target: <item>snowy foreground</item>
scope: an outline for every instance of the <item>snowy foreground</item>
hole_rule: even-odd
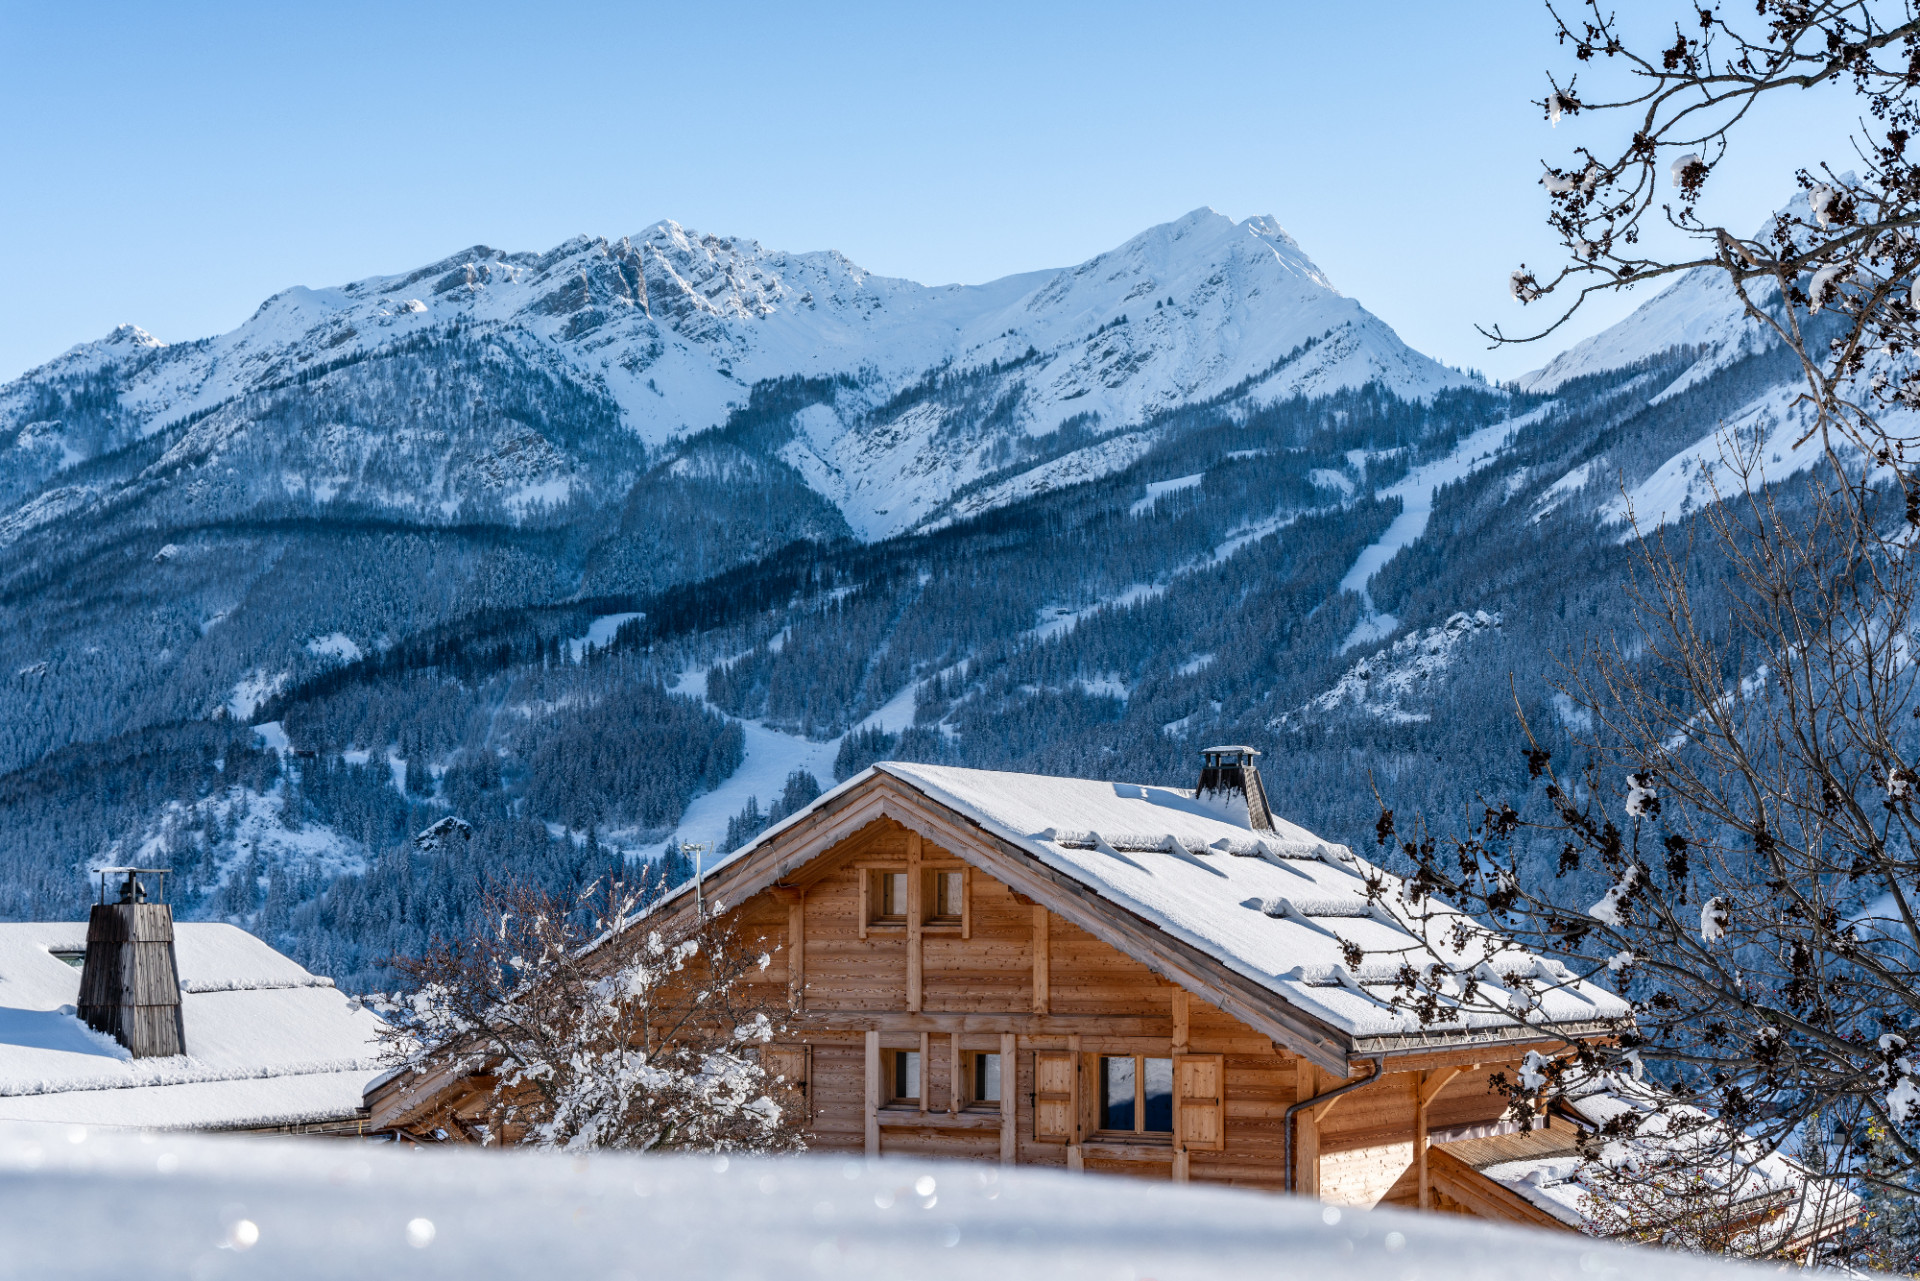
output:
[[[552,1156],[461,1151],[411,1152],[349,1141],[153,1135],[0,1124],[0,1278],[372,1277],[551,1278],[792,1278],[805,1275],[1014,1280],[1277,1277],[1365,1281],[1628,1281],[1741,1276],[1736,1266],[1439,1216],[1348,1211],[1268,1195],[1032,1170],[898,1159]]]

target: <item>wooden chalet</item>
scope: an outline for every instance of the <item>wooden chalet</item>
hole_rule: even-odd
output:
[[[1522,1017],[1464,1016],[1453,1024],[1423,1027],[1392,1000],[1400,962],[1425,954],[1418,937],[1362,889],[1375,869],[1351,852],[1272,816],[1250,748],[1208,751],[1200,787],[1191,790],[886,762],[849,779],[653,909],[689,913],[700,896],[766,940],[792,1012],[788,1041],[771,1049],[774,1065],[798,1083],[813,1150],[950,1157],[1296,1191],[1343,1203],[1435,1206],[1431,1144],[1512,1131],[1488,1076],[1554,1044],[1542,1022],[1573,1034],[1604,1034],[1628,1013],[1623,1001],[1518,951],[1506,972],[1537,973],[1546,990],[1516,1001]],[[482,1083],[386,1077],[369,1089],[370,1129],[455,1137],[486,1100]],[[1448,1196],[1444,1208],[1502,1218],[1506,1200]],[[1349,969],[1346,942],[1373,958]]]

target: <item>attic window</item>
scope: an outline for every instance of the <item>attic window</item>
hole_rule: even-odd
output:
[[[926,925],[959,926],[965,922],[966,878],[965,869],[940,868],[928,871],[924,892],[928,911]]]
[[[868,893],[868,924],[882,926],[904,926],[907,920],[908,874],[903,870],[883,870],[870,871]]]
[[[85,949],[49,949],[50,955],[73,968],[82,968],[85,960]]]

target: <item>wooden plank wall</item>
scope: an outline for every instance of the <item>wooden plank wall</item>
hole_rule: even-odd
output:
[[[1065,1144],[1034,1139],[1034,1053],[1079,1048],[1083,1057],[1082,1118],[1088,1131],[1093,1125],[1094,1055],[1139,1052],[1162,1058],[1174,1053],[1176,989],[1150,969],[975,869],[970,873],[967,927],[862,927],[863,882],[878,867],[961,865],[954,855],[885,818],[862,829],[781,888],[742,904],[740,920],[774,952],[766,980],[798,999],[789,1040],[811,1045],[811,1146],[817,1150],[890,1153],[1005,1160],[1003,1120],[992,1108],[953,1111],[955,1051],[1002,1051],[1010,1034],[1016,1054],[1001,1088],[1013,1091],[1011,1153],[1017,1162],[1272,1189],[1284,1188],[1285,1112],[1290,1105],[1340,1084],[1197,996],[1185,997],[1186,1052],[1224,1056],[1225,1142],[1221,1151],[1191,1151],[1178,1163],[1170,1141]],[[1299,1190],[1354,1204],[1417,1203],[1412,1145],[1422,1072],[1396,1072],[1339,1100],[1318,1119],[1302,1113],[1303,1176]],[[869,1054],[922,1049],[926,1106],[882,1106],[869,1124]],[[1485,1070],[1460,1074],[1429,1105],[1429,1126],[1438,1129],[1494,1119],[1505,1101],[1487,1092]],[[918,1009],[910,969],[910,934],[919,934]]]

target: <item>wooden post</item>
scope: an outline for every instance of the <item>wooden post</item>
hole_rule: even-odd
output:
[[[1319,1190],[1319,1151],[1316,1108],[1304,1108],[1296,1116],[1294,1189],[1298,1194],[1317,1197]],[[1303,1059],[1296,1059],[1296,1101],[1304,1101],[1318,1094],[1316,1067]]]
[[[1171,992],[1172,1034],[1172,1052],[1176,1057],[1174,1089],[1174,1139],[1172,1169],[1172,1180],[1181,1184],[1190,1180],[1190,1157],[1184,1141],[1185,1130],[1182,1113],[1182,1094],[1179,1077],[1178,1057],[1189,1051],[1189,1035],[1190,1017],[1189,992],[1176,985]]]
[[[959,1032],[952,1032],[948,1034],[949,1044],[949,1114],[956,1114],[961,1110],[963,1097],[963,1058]]]
[[[909,831],[907,839],[907,1007],[909,1012],[920,1012],[922,1008],[922,878],[922,836],[917,832]],[[927,1063],[923,1054],[922,1065],[923,1083],[926,1075]]]
[[[1071,1141],[1067,1150],[1067,1167],[1071,1172],[1084,1170],[1082,1143],[1085,1101],[1081,1083],[1084,1067],[1081,1036],[1076,1033],[1069,1036],[1069,1050],[1072,1057],[1071,1089],[1072,1097],[1070,1106],[1072,1117]]]
[[[1001,1096],[1000,1157],[1002,1164],[1015,1165],[1017,1158],[1017,1119],[1018,1069],[1016,1055],[1016,1036],[1012,1033],[1002,1033],[1000,1039]]]
[[[970,865],[962,869],[961,936],[963,940],[971,940],[972,867]]]
[[[882,1085],[882,1060],[879,1031],[875,1029],[865,1033],[865,1087],[864,1110],[865,1152],[868,1157],[877,1157],[880,1153],[880,1137],[878,1115]]]
[[[1050,1013],[1050,965],[1049,912],[1044,906],[1036,904],[1032,909],[1033,918],[1032,939],[1033,965],[1033,1007],[1036,1014]]]
[[[1428,1108],[1433,1099],[1457,1076],[1466,1069],[1459,1066],[1428,1071],[1416,1079],[1416,1111],[1414,1141],[1418,1188],[1418,1206],[1422,1209],[1432,1209],[1432,1197],[1429,1166],[1429,1141]]]
[[[930,1032],[922,1031],[920,1035],[919,1058],[920,1065],[918,1109],[923,1114],[929,1111],[930,1103],[931,1062],[930,1057]]]
[[[804,1012],[805,992],[805,937],[804,888],[789,891],[788,927],[787,932],[789,1000],[791,1010],[796,1013]]]

